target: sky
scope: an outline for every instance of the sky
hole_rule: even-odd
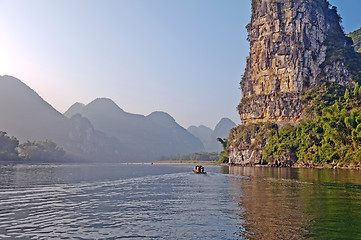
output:
[[[249,51],[249,44],[245,27],[250,19],[250,0],[75,0],[0,0],[0,75],[10,75],[20,79],[35,91],[61,113],[65,112],[73,103],[80,102],[86,104],[99,97],[111,98],[124,110],[128,112],[147,115],[154,111],[165,111],[174,117],[178,123],[187,128],[191,125],[205,125],[212,128],[224,117],[228,117],[239,125],[240,121],[236,108],[242,98],[239,83],[245,67],[245,61]],[[342,17],[345,32],[353,31],[361,27],[361,0],[330,0],[331,4],[336,5]]]

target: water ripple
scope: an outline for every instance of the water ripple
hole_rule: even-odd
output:
[[[108,181],[47,185],[28,188],[4,188],[0,193],[0,239],[67,239],[71,238],[82,239],[175,239],[192,239],[203,238],[205,230],[209,239],[223,237],[223,239],[234,239],[233,233],[237,230],[237,216],[229,217],[236,207],[229,203],[229,197],[227,193],[227,185],[221,175],[199,176],[184,172],[178,173],[131,178]]]

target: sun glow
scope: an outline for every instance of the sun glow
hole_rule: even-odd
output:
[[[10,75],[12,71],[13,72],[14,72],[12,68],[11,59],[10,61],[10,56],[4,48],[2,43],[0,43],[0,75]]]

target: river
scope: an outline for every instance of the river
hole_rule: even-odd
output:
[[[191,172],[193,166],[185,165],[167,165],[101,164],[95,165],[73,164],[45,164],[23,165],[0,165],[0,239],[195,239],[361,239],[361,175],[360,171],[344,170],[231,167],[206,166],[207,175],[198,175]]]

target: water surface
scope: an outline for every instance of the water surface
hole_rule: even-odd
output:
[[[127,165],[123,164],[99,165],[9,165],[0,167],[0,239],[126,239],[308,239],[361,239],[361,181],[360,172],[343,170],[259,168],[206,166],[207,175],[196,175],[191,172],[193,166],[181,165]]]
[[[239,189],[234,194],[239,197],[238,201],[241,208],[245,210],[241,217],[245,222],[244,226],[245,230],[242,236],[253,239],[361,239],[361,175],[359,171],[346,170],[312,169],[268,168],[257,168],[229,167],[229,174],[249,177],[244,179],[230,178],[233,189]]]

